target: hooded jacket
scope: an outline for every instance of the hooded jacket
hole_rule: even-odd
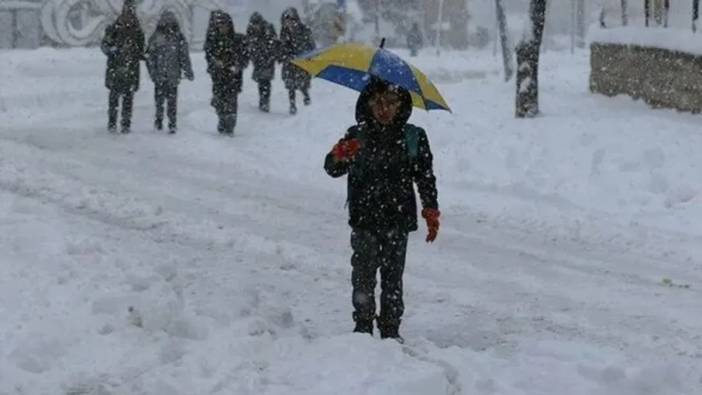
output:
[[[251,16],[249,24],[247,28],[247,48],[249,56],[254,67],[252,78],[256,81],[261,81],[272,80],[275,75],[275,64],[276,60],[279,56],[279,41],[274,26],[263,18],[260,14],[256,12]]]
[[[208,67],[207,70],[211,76],[214,84],[225,85],[222,89],[241,93],[243,70],[248,64],[249,59],[246,52],[244,36],[235,32],[233,22],[231,16],[221,11],[212,11],[210,19],[206,39],[204,46],[205,55]],[[227,26],[227,33],[223,34],[219,32],[219,26]]]
[[[309,89],[311,76],[307,72],[293,64],[290,61],[300,55],[315,49],[316,45],[311,30],[304,24],[295,8],[289,8],[282,14],[281,21],[280,44],[280,58],[283,63],[282,76],[287,89],[291,90],[298,89]]]
[[[144,35],[137,17],[134,1],[125,2],[122,14],[118,17],[117,21],[107,27],[100,48],[107,57],[107,64],[105,84],[108,89],[123,93],[134,92],[138,90],[140,82],[140,62],[144,57]]]
[[[378,231],[383,230],[398,229],[408,232],[417,230],[417,205],[414,187],[416,183],[423,208],[438,209],[436,181],[433,171],[433,159],[427,135],[423,129],[407,123],[412,111],[412,102],[410,94],[405,89],[399,89],[402,99],[400,111],[391,125],[385,126],[379,124],[374,118],[369,107],[369,100],[374,93],[387,87],[386,83],[374,81],[362,92],[357,102],[356,111],[357,125],[350,128],[342,140],[358,139],[361,144],[361,150],[351,162],[336,161],[332,153],[328,154],[325,160],[325,171],[334,178],[348,175],[348,191],[349,223],[352,228]],[[409,128],[414,128],[418,132],[417,155],[413,158],[408,152],[406,134]]]
[[[150,38],[146,53],[146,63],[149,74],[155,84],[162,84],[177,85],[180,81],[183,75],[189,77],[193,75],[188,46],[187,42],[179,27],[176,15],[169,11],[163,14],[160,19],[156,30]]]

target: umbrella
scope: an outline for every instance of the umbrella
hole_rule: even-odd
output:
[[[345,43],[336,45],[304,55],[291,61],[314,77],[324,79],[361,92],[368,84],[373,77],[401,87],[410,92],[414,106],[426,110],[442,110],[451,111],[448,105],[432,82],[420,70],[406,62],[396,54],[383,48],[383,43],[378,49],[355,43]]]

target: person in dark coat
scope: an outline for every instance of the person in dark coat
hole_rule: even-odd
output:
[[[119,104],[120,98],[122,102],[122,133],[130,133],[134,93],[138,90],[140,79],[140,62],[144,57],[144,35],[136,14],[136,6],[134,0],[125,0],[122,12],[117,21],[106,28],[101,48],[107,57],[106,86],[110,91],[109,97],[108,128],[109,132],[116,132]]]
[[[279,42],[277,34],[273,25],[265,20],[261,14],[256,12],[252,14],[247,30],[247,48],[249,56],[254,68],[252,78],[258,83],[260,100],[259,101],[259,109],[264,112],[270,112],[271,81],[275,78],[275,64],[279,51]]]
[[[348,175],[348,200],[353,254],[351,259],[355,332],[372,333],[375,318],[382,338],[394,338],[400,341],[399,328],[404,310],[402,278],[404,269],[408,234],[418,229],[417,208],[414,185],[417,186],[423,209],[422,213],[429,231],[426,242],[434,242],[439,231],[439,216],[436,181],[433,171],[433,159],[427,135],[423,129],[407,123],[412,111],[412,100],[409,92],[399,87],[373,79],[359,97],[356,108],[357,125],[350,128],[326,157],[324,166],[327,173],[334,178]],[[378,269],[381,277],[380,313],[376,318],[375,289]]]
[[[280,39],[281,43],[281,60],[283,63],[283,77],[286,88],[289,92],[290,108],[290,114],[297,114],[296,97],[296,91],[299,90],[303,93],[305,106],[311,103],[309,91],[311,82],[311,77],[306,71],[291,63],[291,60],[307,52],[314,50],[316,46],[312,35],[312,31],[302,22],[296,9],[294,8],[289,8],[282,14]]]
[[[169,131],[172,135],[177,130],[177,106],[178,86],[183,76],[192,81],[194,77],[190,59],[188,43],[181,31],[175,14],[167,10],[162,14],[155,31],[150,38],[146,53],[146,62],[148,71],[155,87],[155,101],[156,105],[155,126],[156,130],[163,130],[164,102],[168,104]]]
[[[419,24],[415,22],[409,32],[408,31],[407,42],[408,47],[410,50],[411,56],[414,57],[418,55],[418,51],[422,48],[423,44],[423,38],[421,30]]]
[[[248,65],[244,36],[235,32],[231,16],[222,11],[218,10],[211,13],[204,49],[209,73],[212,79],[213,87],[213,97],[211,103],[219,117],[218,128],[219,133],[232,136],[237,122],[238,102],[238,95],[242,92],[243,76],[243,71]]]

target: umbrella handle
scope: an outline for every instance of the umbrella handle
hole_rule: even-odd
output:
[[[379,47],[379,48],[383,49],[386,41],[386,39],[384,36],[381,40]]]

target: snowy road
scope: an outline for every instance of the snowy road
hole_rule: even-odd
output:
[[[351,122],[355,95],[323,82],[315,85],[313,105],[294,118],[286,115],[283,87],[275,84],[273,114],[258,114],[252,81],[246,80],[237,138],[216,137],[209,102],[209,83],[200,54],[194,54],[197,82],[182,85],[180,133],[174,137],[151,131],[151,83],[141,83],[132,136],[111,136],[104,133],[106,92],[102,86],[103,60],[99,53],[83,50],[34,52],[0,52],[0,324],[0,395],[21,394],[473,394],[696,394],[702,392],[702,270],[702,227],[694,221],[702,211],[701,183],[694,153],[702,138],[697,132],[698,117],[650,110],[629,100],[592,97],[587,92],[587,58],[553,54],[546,56],[543,119],[522,122],[511,119],[512,87],[498,82],[497,61],[482,54],[457,54],[451,70],[430,59],[419,59],[442,85],[457,114],[415,114],[416,123],[429,126],[435,154],[444,222],[439,242],[432,246],[423,244],[423,231],[412,236],[406,273],[407,313],[403,328],[407,346],[352,334],[344,183],[327,177],[321,168],[322,157]]]

